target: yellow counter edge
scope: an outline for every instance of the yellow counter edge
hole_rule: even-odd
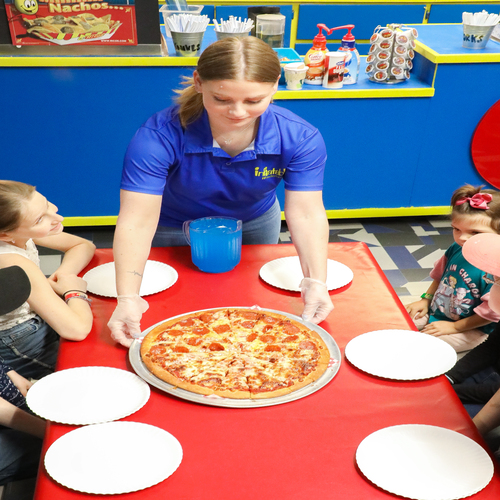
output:
[[[449,206],[437,206],[435,207],[411,207],[389,208],[370,208],[354,209],[326,210],[327,217],[330,219],[344,219],[367,218],[427,216],[447,215],[451,212]],[[63,224],[67,227],[116,226],[117,216],[91,216],[87,217],[66,217]],[[283,211],[281,215],[282,220],[285,220]]]

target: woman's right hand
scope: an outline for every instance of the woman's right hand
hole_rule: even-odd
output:
[[[140,323],[143,313],[147,311],[149,305],[147,301],[143,299],[138,295],[126,295],[122,296],[118,296],[118,304],[109,321],[108,326],[111,331],[111,335],[114,340],[126,347],[130,347],[134,339],[143,336],[140,327]]]
[[[48,280],[54,291],[59,295],[63,297],[66,292],[70,290],[76,290],[84,292],[88,291],[87,290],[87,282],[83,279],[74,274],[63,274],[65,275],[50,276]]]
[[[420,300],[406,305],[406,309],[410,316],[412,320],[419,319],[423,317],[428,313],[430,300],[426,299],[422,299]]]

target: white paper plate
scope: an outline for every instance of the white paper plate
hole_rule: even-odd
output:
[[[39,380],[29,390],[27,396],[27,403],[32,411],[43,418],[56,422],[75,425],[83,425],[107,422],[125,417],[135,412],[145,405],[150,396],[150,389],[148,384],[135,374],[124,370],[109,367],[95,366],[89,366],[58,371]]]
[[[270,285],[283,289],[293,291],[300,291],[299,285],[304,276],[300,264],[298,256],[294,256],[277,259],[269,262],[260,268],[260,277]],[[328,290],[340,288],[350,283],[353,278],[353,272],[348,266],[333,260],[328,259],[327,264],[327,284]]]
[[[381,330],[366,333],[352,339],[345,348],[345,354],[347,359],[358,368],[373,375],[385,378],[400,380],[414,380],[430,378],[441,375],[453,367],[457,360],[456,352],[450,345],[436,337],[420,332],[408,330]]]
[[[423,500],[450,500],[463,498],[472,495],[481,490],[489,483],[493,475],[494,466],[487,452],[474,441],[463,435],[448,429],[426,425],[401,425],[382,429],[371,434],[362,441],[356,452],[356,461],[362,473],[374,484],[391,493],[409,498]]]
[[[182,448],[178,440],[165,430],[146,424],[134,422],[113,422],[87,426],[71,431],[54,442],[47,451],[44,462],[48,474],[56,481],[66,487],[82,492],[96,494],[121,494],[141,490],[159,483],[175,472],[182,460]]]
[[[178,274],[176,270],[170,266],[161,262],[148,260],[146,264],[140,290],[140,295],[145,296],[160,292],[172,286],[178,280]],[[117,297],[115,266],[113,261],[96,267],[88,271],[82,278],[87,282],[88,291],[97,295],[109,297]]]

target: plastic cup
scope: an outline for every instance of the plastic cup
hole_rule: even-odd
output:
[[[289,63],[284,66],[284,71],[286,83],[287,90],[301,90],[303,86],[304,80],[309,66],[305,66],[303,63]]]
[[[234,37],[239,38],[243,38],[249,36],[251,30],[249,30],[245,32],[233,33],[216,31],[216,34],[217,40],[221,40],[227,38]]]
[[[325,55],[325,70],[322,87],[326,88],[343,88],[343,81],[345,65],[346,52],[340,51],[328,52]]]
[[[473,25],[463,24],[463,41],[462,45],[464,48],[475,49],[484,49],[489,41],[491,34],[495,26],[477,26]]]
[[[171,32],[172,38],[176,52],[176,56],[187,57],[195,57],[199,56],[201,52],[201,47],[203,38],[205,31],[201,32]]]
[[[183,230],[186,238],[191,247],[191,254],[193,263],[203,272],[212,273],[221,273],[230,271],[240,262],[241,256],[242,232],[242,221],[233,218],[225,217],[207,217],[190,221],[186,221],[183,225]]]

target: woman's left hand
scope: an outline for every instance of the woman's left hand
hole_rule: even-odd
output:
[[[302,299],[304,303],[304,309],[302,315],[302,319],[317,324],[324,320],[334,308],[334,307],[327,289],[326,284],[314,281],[308,278],[304,278],[300,285]]]

